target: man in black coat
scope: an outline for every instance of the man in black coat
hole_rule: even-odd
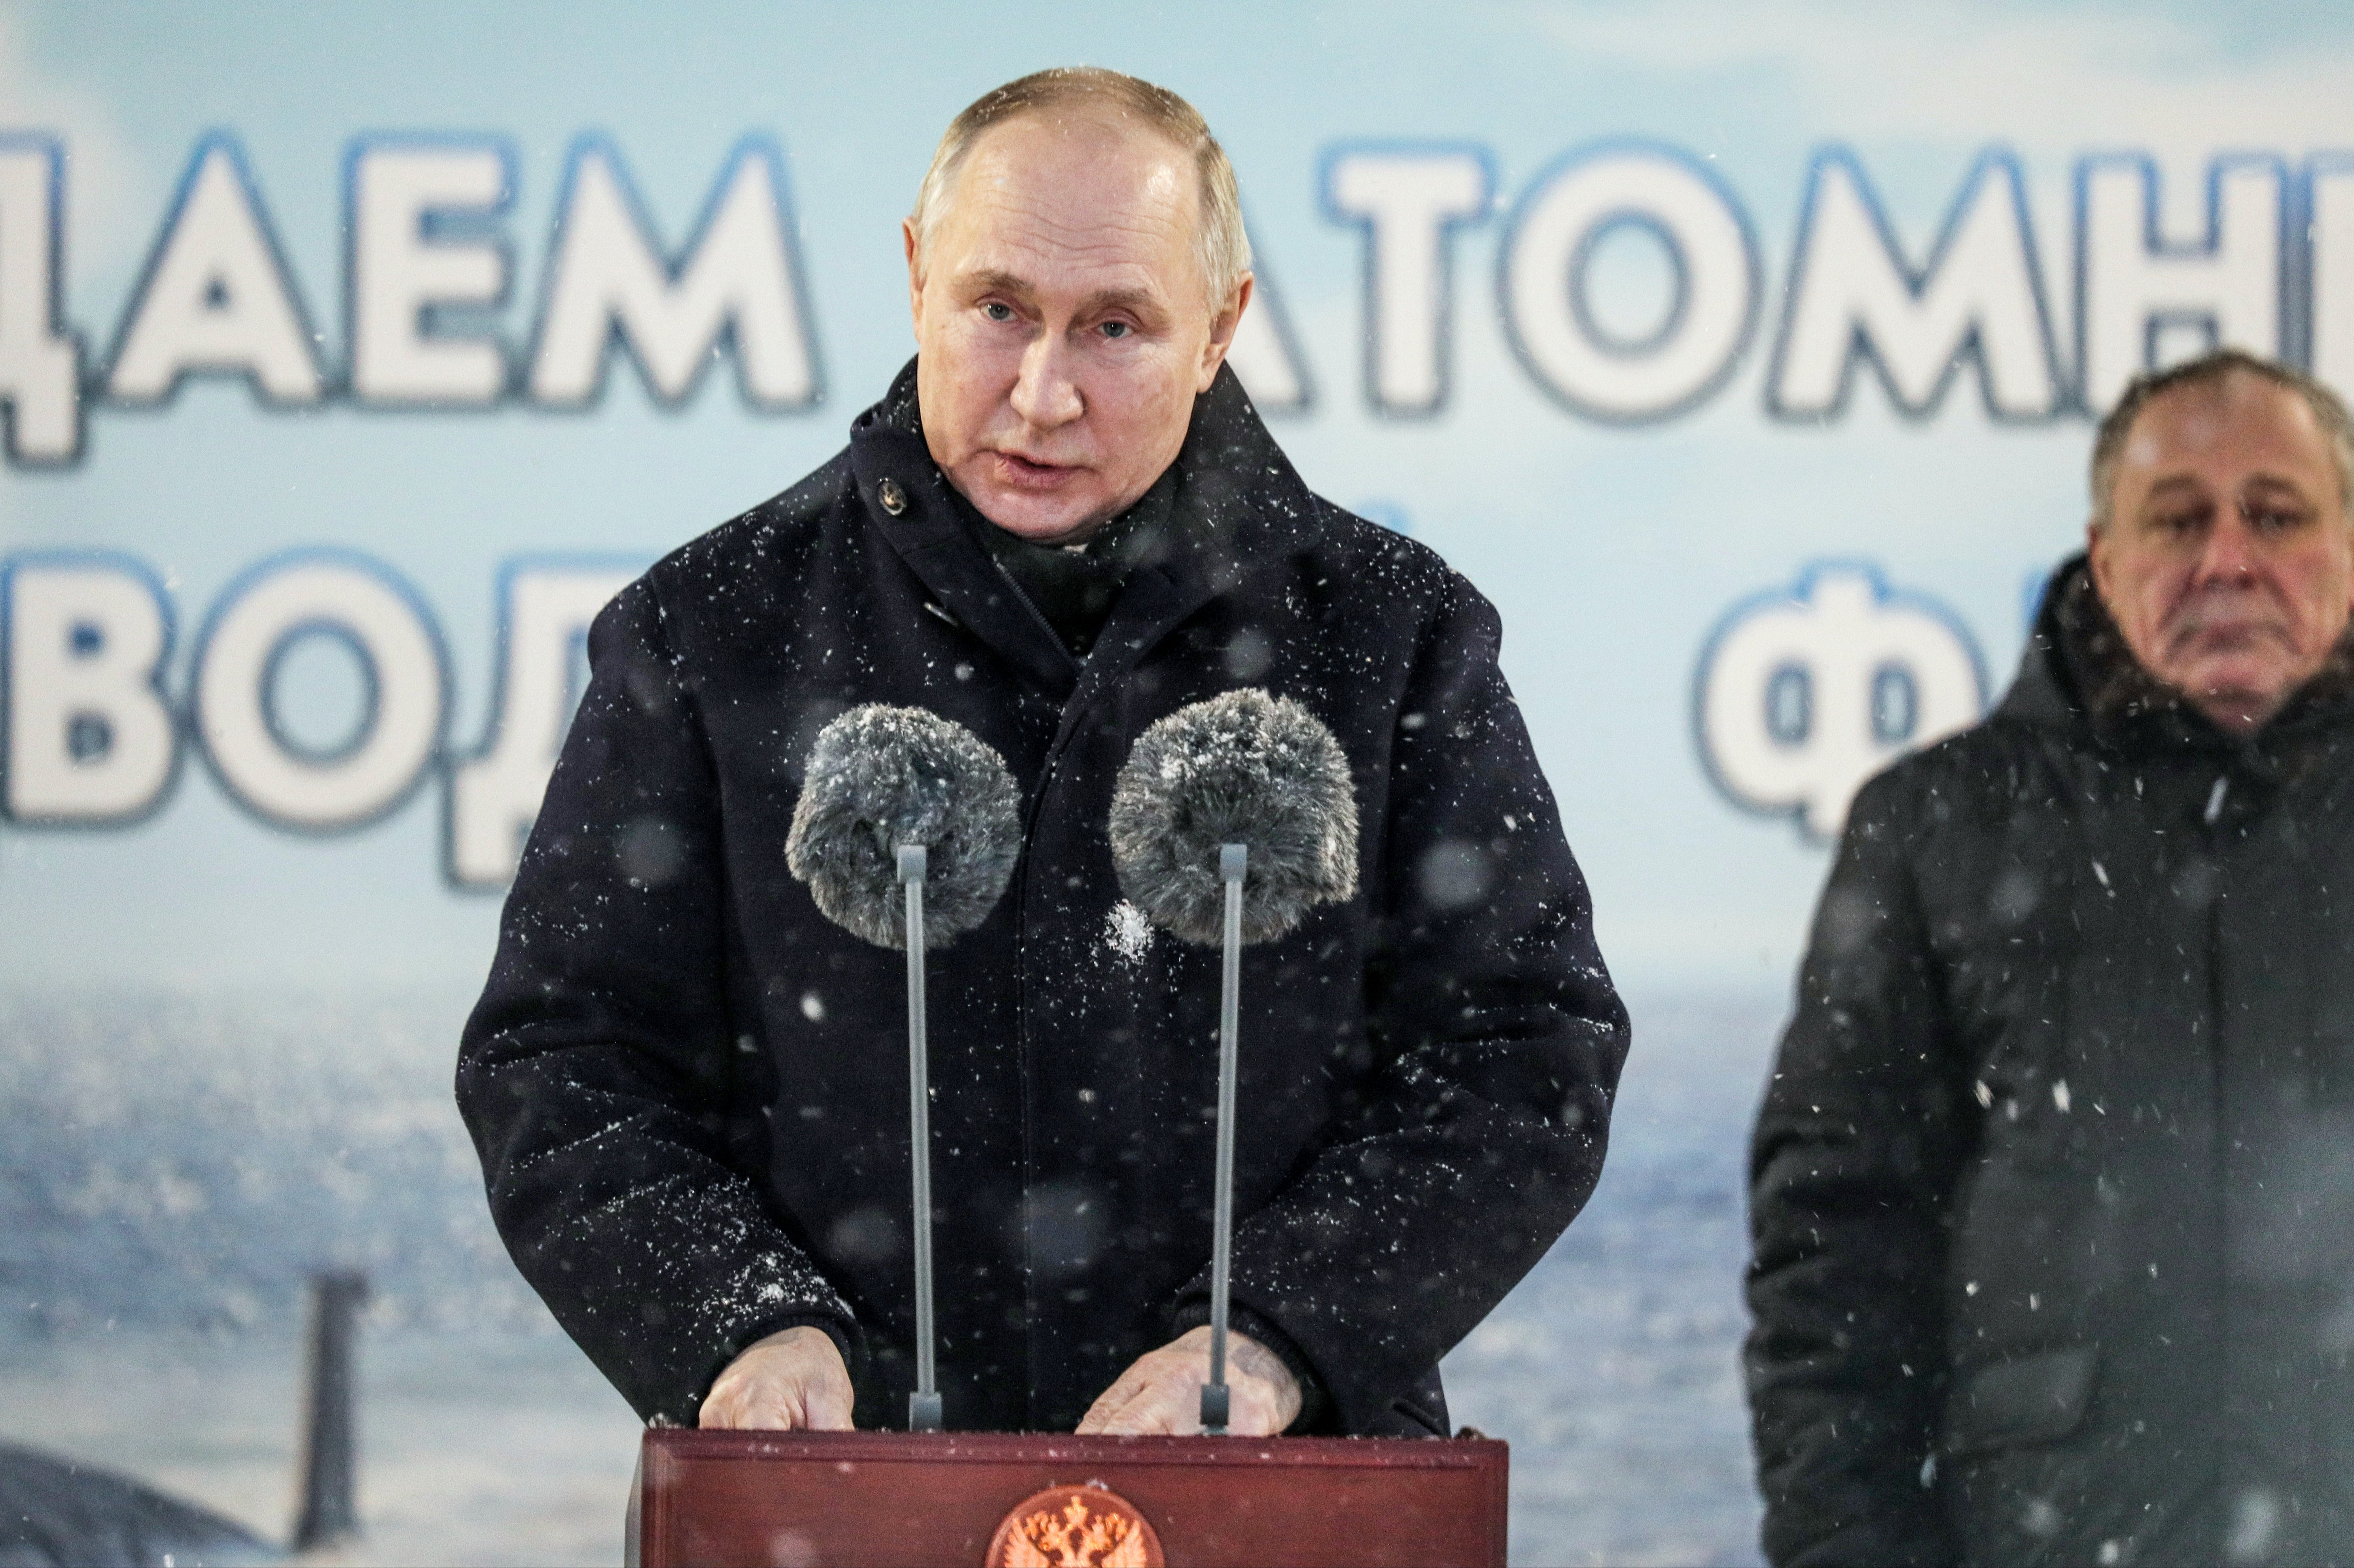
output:
[[[1750,1381],[1769,1558],[1780,1563],[2354,1562],[2354,927],[2336,907],[2354,894],[2354,539],[2348,509],[2354,430],[2339,400],[2300,374],[2226,352],[2137,382],[2099,432],[2089,550],[2053,577],[2016,685],[1988,721],[1882,773],[1858,796],[1830,877],[1753,1150]]]
[[[1545,1252],[1596,1183],[1628,1024],[1593,941],[1587,895],[1497,660],[1500,629],[1490,605],[1428,551],[1310,493],[1221,362],[1251,288],[1231,172],[1197,115],[1172,94],[1106,71],[1045,72],[986,96],[951,125],[906,235],[919,353],[833,461],[786,493],[677,551],[616,599],[591,632],[592,675],[509,898],[495,968],[463,1042],[457,1084],[503,1236],[557,1318],[648,1420],[765,1427],[896,1425],[914,1381],[901,959],[828,923],[786,869],[785,841],[812,738],[832,717],[865,702],[923,706],[966,726],[1003,757],[1022,791],[1026,845],[1008,894],[981,927],[932,957],[930,998],[940,1383],[951,1427],[1193,1431],[1204,1377],[1218,956],[1150,933],[1119,897],[1106,831],[1113,778],[1143,729],[1183,705],[1253,685],[1303,703],[1334,732],[1350,763],[1361,826],[1359,893],[1249,954],[1243,984],[1233,1429],[1426,1436],[1447,1429],[1436,1363]]]

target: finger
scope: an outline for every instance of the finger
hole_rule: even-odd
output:
[[[1120,1434],[1132,1430],[1126,1424],[1140,1403],[1148,1397],[1149,1386],[1140,1379],[1129,1383],[1125,1390],[1117,1384],[1099,1400],[1077,1430],[1082,1433]]]
[[[808,1429],[817,1431],[846,1431],[854,1429],[854,1393],[847,1382],[826,1378],[803,1401],[808,1417]]]
[[[1141,1392],[1149,1381],[1148,1375],[1140,1370],[1142,1362],[1131,1364],[1091,1405],[1076,1430],[1079,1435],[1103,1431],[1106,1423]]]
[[[1180,1403],[1168,1389],[1157,1386],[1143,1396],[1130,1402],[1103,1428],[1107,1435],[1178,1435],[1198,1429],[1198,1409],[1189,1414],[1179,1408]]]
[[[706,1401],[699,1415],[699,1425],[705,1429],[726,1430],[748,1430],[778,1426],[777,1421],[761,1419],[757,1406],[748,1400],[737,1398]]]
[[[1278,1412],[1270,1401],[1262,1398],[1239,1397],[1235,1400],[1228,1428],[1232,1435],[1243,1436],[1267,1436],[1278,1435],[1287,1424],[1277,1421]]]
[[[732,1425],[738,1430],[764,1430],[790,1431],[799,1429],[804,1425],[801,1403],[774,1391],[763,1390],[758,1394],[743,1402]]]
[[[796,1430],[805,1425],[807,1400],[795,1380],[748,1374],[722,1379],[706,1404],[703,1425],[735,1430]]]
[[[1238,1436],[1276,1436],[1288,1427],[1291,1416],[1285,1414],[1286,1404],[1281,1392],[1261,1378],[1243,1374],[1230,1380],[1232,1409],[1229,1430]]]
[[[1116,1419],[1119,1411],[1125,1407],[1127,1400],[1114,1401],[1108,1391],[1105,1395],[1099,1397],[1085,1414],[1076,1429],[1077,1435],[1094,1435],[1109,1431],[1109,1423]]]
[[[746,1392],[743,1380],[723,1376],[713,1387],[698,1411],[698,1426],[706,1429],[735,1429],[741,1425],[742,1408]]]
[[[1203,1381],[1198,1369],[1180,1362],[1157,1368],[1158,1373],[1118,1415],[1114,1429],[1131,1434],[1189,1434],[1199,1430],[1199,1391]]]

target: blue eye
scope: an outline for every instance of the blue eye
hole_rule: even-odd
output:
[[[1103,323],[1102,330],[1107,337],[1114,339],[1125,338],[1132,329],[1128,323],[1115,321]]]
[[[981,308],[984,314],[991,320],[996,322],[1004,322],[1012,320],[1013,313],[1011,308],[1001,302],[991,301],[983,304]]]

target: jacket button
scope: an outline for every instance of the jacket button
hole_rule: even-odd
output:
[[[887,514],[896,517],[905,513],[907,503],[904,492],[895,479],[885,478],[880,483],[878,493],[880,503]]]

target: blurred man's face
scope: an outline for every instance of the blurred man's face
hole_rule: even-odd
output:
[[[1067,116],[1032,112],[987,131],[969,151],[928,255],[919,258],[912,225],[905,235],[918,350],[918,400],[930,454],[949,481],[993,524],[1034,543],[1076,543],[1137,501],[1175,458],[1188,430],[1194,397],[1211,385],[1251,290],[1247,278],[1231,300],[1212,302],[1194,251],[1199,185],[1191,158],[1161,136],[1084,111]]]
[[[2235,734],[2249,735],[2275,715],[2298,685],[2318,671],[2346,627],[2354,599],[2354,546],[2328,440],[2306,401],[2291,389],[2242,372],[2213,385],[2179,387],[2153,398],[2135,419],[2114,479],[2110,524],[2091,532],[2091,563],[2099,592],[2143,668],[2182,692],[2218,725]]]

